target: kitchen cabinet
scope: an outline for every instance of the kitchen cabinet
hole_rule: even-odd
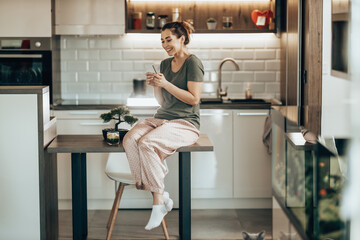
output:
[[[18,0],[16,1],[0,0],[0,37],[52,37],[52,21],[51,0]]]
[[[266,116],[269,114],[269,110],[238,110],[233,112],[234,124],[233,136],[234,152],[234,197],[239,198],[271,198],[271,157],[267,152],[266,148],[262,142],[262,138]]]
[[[123,34],[125,31],[125,4],[124,0],[75,0],[77,1],[69,0],[56,0],[55,5],[55,34],[60,35],[114,35]]]
[[[156,1],[144,0],[140,1],[136,0],[126,0],[126,32],[131,33],[158,33],[160,30],[158,16],[167,16],[167,22],[175,21],[175,18],[182,20],[186,20],[193,25],[197,33],[239,33],[262,32],[275,32],[275,21],[279,17],[274,17],[277,10],[275,0],[269,1],[234,1],[230,0],[220,1],[189,1],[185,0],[175,1]],[[251,19],[251,14],[253,10],[261,10],[259,11],[271,10],[274,14],[270,24],[263,29],[258,28]],[[156,21],[155,28],[150,29],[146,27],[146,18],[148,12],[154,13]],[[207,26],[207,19],[211,17],[215,19],[217,23],[215,29],[209,30]],[[231,17],[232,21],[228,28],[224,28],[223,17]],[[141,27],[139,26],[137,21],[141,21]]]
[[[232,110],[213,109],[215,110],[200,110],[200,117],[201,132],[207,134],[215,147],[213,152],[196,153],[192,153],[192,160],[191,164],[192,170],[192,198],[232,198],[233,186],[232,184],[233,178],[232,170],[233,166],[232,160],[233,150],[232,137],[233,133],[232,122]]]

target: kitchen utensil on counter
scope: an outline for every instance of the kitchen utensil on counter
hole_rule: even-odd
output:
[[[142,79],[133,79],[133,94],[136,96],[141,95],[145,95],[146,93],[146,80]]]

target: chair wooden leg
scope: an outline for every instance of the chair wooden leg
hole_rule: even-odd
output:
[[[166,239],[168,240],[169,238],[167,227],[167,224],[165,218],[163,218],[162,223],[162,227],[164,232],[165,238]]]
[[[109,229],[108,230],[107,236],[106,240],[110,240],[111,238],[112,233],[114,226],[117,215],[120,202],[121,198],[125,185],[122,183],[120,183],[119,188],[117,193],[117,197],[114,211],[112,215],[112,216]]]
[[[117,200],[119,196],[120,187],[120,183],[119,186],[116,192],[115,198],[113,203],[112,210],[111,209],[110,215],[108,219],[107,225],[107,229],[109,229],[111,222],[116,206]]]

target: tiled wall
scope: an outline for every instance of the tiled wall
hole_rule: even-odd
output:
[[[132,78],[145,78],[145,71],[152,71],[151,64],[155,64],[159,68],[160,61],[168,56],[162,48],[159,34],[128,34],[123,36],[109,36],[87,37],[61,36],[62,99],[77,99],[84,100],[91,99],[108,101],[126,99],[132,91]],[[240,66],[240,71],[236,71],[231,63],[224,63],[222,76],[223,88],[228,86],[228,97],[244,97],[244,92],[249,82],[255,97],[279,98],[280,90],[280,41],[272,32],[267,34],[193,34],[189,47],[189,51],[201,59],[205,68],[205,81],[203,89],[203,97],[215,96],[218,76],[218,65],[223,58],[233,57]],[[148,90],[151,95],[152,91],[148,86]]]

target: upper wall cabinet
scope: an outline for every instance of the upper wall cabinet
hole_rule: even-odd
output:
[[[125,31],[125,0],[56,0],[55,9],[55,33],[58,35],[114,35],[123,34]]]
[[[51,13],[51,0],[6,0],[0,0],[0,37],[51,37],[52,32]]]
[[[180,0],[176,1],[160,0],[126,0],[126,31],[129,33],[137,32],[146,33],[154,33],[159,32],[162,26],[167,22],[179,20],[185,20],[191,23],[194,27],[196,33],[232,33],[271,32],[275,32],[275,0],[225,0],[221,1],[215,0]]]

